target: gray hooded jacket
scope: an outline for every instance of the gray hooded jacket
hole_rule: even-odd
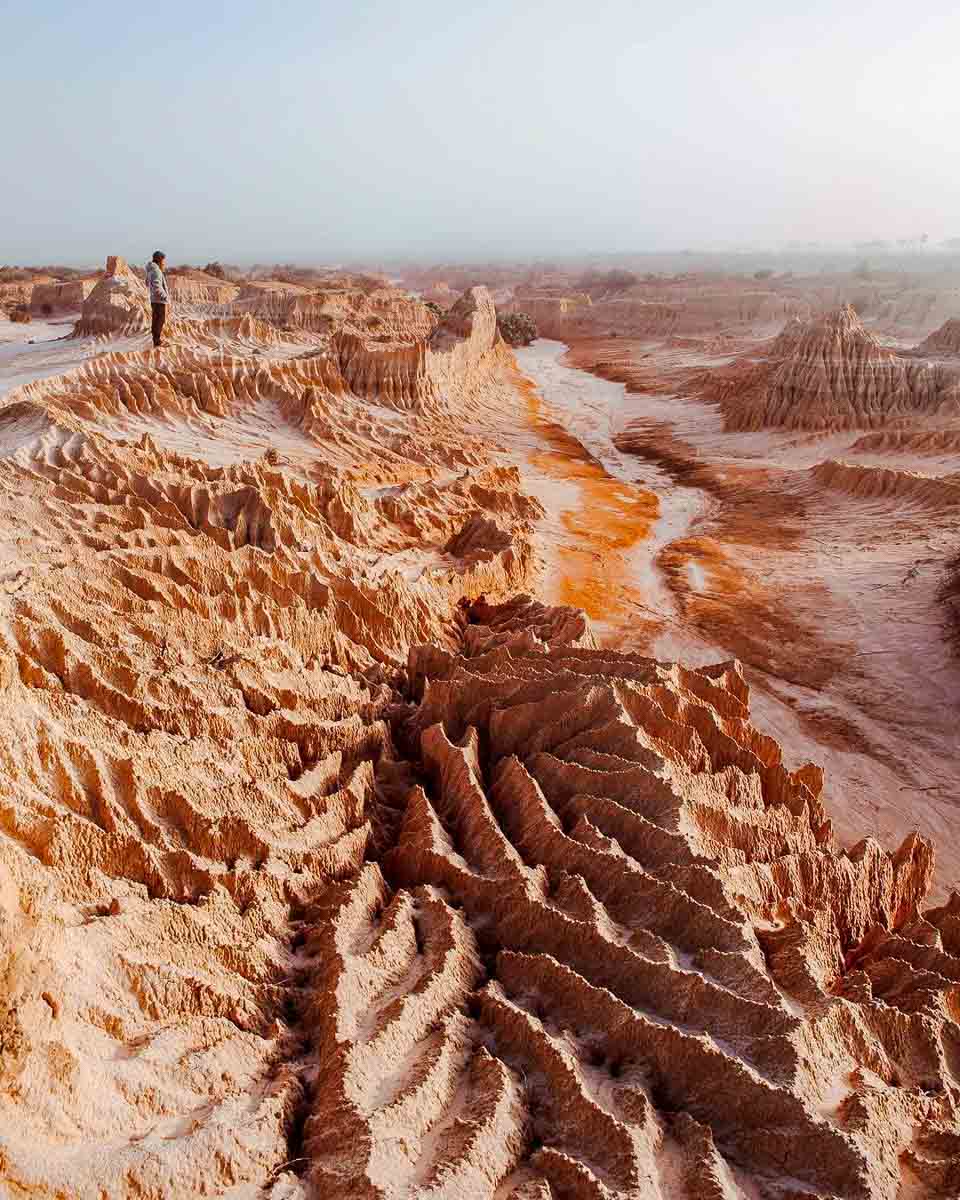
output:
[[[146,282],[149,289],[150,303],[168,304],[168,292],[164,274],[159,265],[151,260],[146,267]]]

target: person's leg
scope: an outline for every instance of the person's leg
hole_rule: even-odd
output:
[[[151,307],[152,311],[152,320],[151,329],[154,347],[159,347],[161,343],[161,337],[165,321],[166,307],[163,303],[152,303]]]

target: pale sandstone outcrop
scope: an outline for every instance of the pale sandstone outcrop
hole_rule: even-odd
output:
[[[566,294],[558,290],[518,286],[514,291],[511,301],[501,307],[506,311],[514,311],[526,313],[533,319],[541,336],[561,337],[571,331],[573,315],[581,308],[589,308],[593,302],[589,294],[577,292]]]
[[[919,415],[954,418],[960,415],[960,371],[885,348],[875,335],[866,330],[853,308],[848,305],[807,323],[793,319],[770,345],[766,362],[746,375],[736,373],[714,390],[724,407],[728,429],[751,430],[776,427],[796,429],[873,429]]]
[[[79,279],[63,282],[34,284],[30,297],[31,312],[36,316],[79,311],[98,282],[92,279]]]
[[[167,282],[171,299],[181,304],[200,305],[225,305],[236,299],[240,291],[238,285],[199,270],[192,270],[177,274],[167,273]]]
[[[905,331],[921,337],[952,320],[960,319],[960,287],[949,285],[957,281],[953,279],[937,287],[911,286],[895,289],[892,295],[887,295],[874,307],[874,319],[881,327],[895,331],[902,336]]]
[[[283,327],[310,328],[324,333],[330,326],[322,311],[322,303],[317,300],[306,287],[274,281],[250,281],[243,284],[233,302],[234,312],[248,314],[256,318]]]
[[[435,323],[433,316],[423,303],[406,296],[395,289],[380,287],[375,280],[333,278],[313,287],[272,280],[258,280],[245,283],[232,305],[232,312],[249,314],[281,328],[327,334],[347,323],[375,341],[383,338],[401,340],[421,339],[429,335]]]
[[[917,348],[918,352],[934,354],[960,355],[960,318],[954,318],[947,321],[927,337]]]
[[[83,301],[81,317],[74,330],[76,336],[125,334],[143,332],[150,327],[149,298],[145,284],[129,267],[123,258],[110,255],[106,261],[106,273]]]
[[[17,282],[13,283],[0,283],[0,308],[11,310],[30,303],[30,298],[35,284],[28,282]]]
[[[431,324],[425,336],[402,340],[349,323],[335,335],[334,348],[343,376],[353,391],[397,410],[421,410],[443,404],[448,394],[475,379],[484,361],[499,343],[494,303],[487,288],[473,288],[461,296],[434,329]]]
[[[11,282],[0,282],[0,314],[6,315],[18,311],[22,313],[25,309],[29,310],[33,291],[36,287],[50,284],[54,282],[49,276],[36,276],[31,280],[27,280]]]
[[[534,317],[541,335],[566,341],[608,334],[630,337],[655,337],[714,332],[732,327],[786,320],[795,316],[808,318],[814,308],[808,297],[744,287],[712,287],[705,285],[696,288],[670,287],[636,289],[614,297],[593,299],[580,293],[554,294],[518,289],[512,302],[504,305],[504,309],[527,312]]]

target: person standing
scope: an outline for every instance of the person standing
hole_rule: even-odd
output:
[[[154,348],[160,348],[169,297],[164,272],[165,254],[159,250],[154,252],[151,260],[146,267],[146,282],[148,287],[152,313],[152,323],[151,328]]]

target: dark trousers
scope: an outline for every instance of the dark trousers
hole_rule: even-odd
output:
[[[159,347],[161,343],[161,337],[165,322],[166,316],[166,303],[151,303],[152,315],[152,325],[151,329],[154,347]]]

